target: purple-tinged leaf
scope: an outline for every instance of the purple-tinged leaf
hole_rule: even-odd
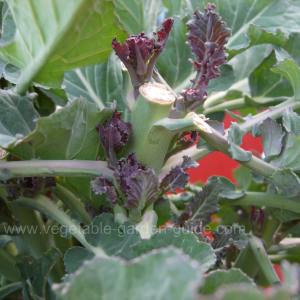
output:
[[[182,91],[182,95],[185,102],[185,106],[187,110],[193,110],[202,103],[207,95],[207,89],[209,81],[210,80],[219,76],[220,74],[219,66],[223,64],[226,60],[225,45],[229,37],[230,33],[225,24],[215,10],[215,5],[211,4],[208,4],[204,12],[195,11],[192,19],[187,23],[188,31],[188,36],[187,38],[190,46],[195,56],[193,64],[197,72],[196,78],[192,80],[192,86]]]
[[[123,44],[119,42],[115,39],[112,42],[112,46],[115,52],[120,59],[126,67],[130,75],[132,83],[135,89],[137,97],[137,90],[139,86],[148,81],[151,80],[153,69],[159,55],[163,50],[167,41],[168,37],[173,25],[173,19],[169,18],[164,21],[160,30],[156,33],[154,33],[154,37],[150,38],[146,36],[143,32],[137,35],[133,35],[126,39],[126,40]]]
[[[162,180],[160,184],[160,189],[164,192],[168,191],[175,192],[177,188],[178,189],[182,189],[183,188],[187,185],[189,177],[188,172],[187,174],[186,169],[190,168],[194,168],[198,166],[198,163],[194,161],[190,158],[184,155],[182,164],[171,169],[171,170]]]
[[[147,205],[154,202],[158,195],[158,178],[155,174],[153,170],[144,166],[137,161],[135,154],[130,154],[127,158],[119,161],[117,168],[115,172],[115,176],[120,186],[122,191],[126,197],[127,201],[124,205],[127,208],[136,208],[138,207],[142,209]]]
[[[121,120],[121,116],[119,112],[115,112],[110,120],[106,121],[104,124],[96,126],[100,137],[100,140],[104,148],[106,154],[109,161],[110,165],[116,164],[116,156],[115,154],[119,151],[127,144],[131,134],[132,129],[131,128],[131,124],[125,122]]]
[[[283,139],[285,135],[282,126],[275,121],[269,118],[268,118],[260,125],[260,129],[262,137],[264,152],[266,159],[274,158],[274,157],[279,155],[280,154],[283,147]]]
[[[97,177],[91,182],[91,186],[93,191],[96,195],[99,195],[106,194],[106,195],[111,202],[112,204],[116,204],[118,199],[116,191],[114,186],[112,182],[104,177],[100,176],[98,177]]]

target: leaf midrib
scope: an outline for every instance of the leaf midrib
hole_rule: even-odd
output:
[[[86,6],[90,5],[90,3],[84,0],[81,0],[80,2],[74,10],[74,14],[71,17],[69,21],[65,24],[54,38],[54,39],[50,40],[41,51],[39,55],[29,63],[22,73],[21,77],[20,77],[16,88],[16,92],[21,95],[25,93],[29,85],[33,81],[37,74],[41,71],[43,67],[49,59],[60,43],[64,38],[67,32],[72,28],[74,28],[75,23],[77,22],[80,15]]]

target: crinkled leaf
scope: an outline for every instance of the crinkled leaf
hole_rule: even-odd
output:
[[[215,2],[218,8],[219,13],[226,22],[229,28],[231,28],[232,34],[227,47],[233,51],[239,51],[246,48],[250,45],[257,44],[270,43],[278,45],[283,45],[291,34],[295,32],[299,32],[300,26],[298,11],[300,7],[299,1],[295,0],[281,0],[243,1],[219,0]],[[205,6],[210,1],[208,0],[199,1],[195,0],[192,1],[193,9]]]
[[[228,132],[228,141],[230,145],[229,150],[231,154],[233,159],[240,161],[248,161],[252,158],[252,153],[249,151],[244,150],[239,147],[239,146],[242,142],[242,140],[244,133],[239,127],[236,123],[232,123]]]
[[[81,97],[89,101],[93,102],[101,108],[104,106],[111,105],[116,102],[118,110],[124,109],[126,102],[126,96],[123,90],[125,79],[121,67],[120,61],[113,55],[111,55],[107,62],[76,69],[69,72],[65,73],[63,85],[70,101],[73,101],[78,98]]]
[[[29,0],[19,1],[11,0],[7,2],[12,13],[17,28],[14,40],[7,44],[2,45],[0,49],[0,56],[21,69],[21,75],[18,81],[18,90],[24,92],[29,84],[33,81],[41,83],[50,86],[58,86],[63,76],[64,71],[85,65],[94,63],[98,63],[102,60],[106,59],[111,51],[111,42],[112,38],[124,35],[117,24],[114,14],[114,7],[112,1],[98,1],[94,0],[90,1],[81,0],[69,1],[61,1],[53,0],[45,2],[37,0],[33,1]]]
[[[189,177],[188,172],[187,174],[186,169],[191,168],[195,168],[199,165],[198,163],[187,156],[183,156],[183,161],[181,165],[178,165],[172,168],[168,174],[164,177],[160,183],[160,189],[164,191],[169,191],[175,192],[177,188],[178,189],[183,188],[187,185]]]
[[[96,125],[104,121],[111,113],[110,111],[98,111],[96,105],[81,99],[73,102],[72,104],[61,109],[48,117],[40,118],[37,122],[36,129],[12,150],[13,153],[24,159],[30,159],[34,158],[43,159],[95,159],[99,150],[100,145],[97,134]]]
[[[223,177],[211,177],[206,185],[202,189],[201,191],[195,193],[191,200],[182,214],[179,218],[179,223],[190,223],[196,225],[200,222],[205,222],[209,221],[210,215],[218,211],[219,209],[218,202],[219,204],[219,197],[229,197],[233,196],[234,199],[241,197],[243,193],[235,195],[235,187],[230,181]]]
[[[0,90],[0,146],[4,148],[8,148],[12,146],[26,137],[33,130],[35,126],[35,122],[39,115],[33,107],[32,98],[25,96],[23,97],[16,94],[11,91],[4,90]]]
[[[185,254],[189,256],[193,259],[198,261],[201,266],[201,271],[206,271],[214,265],[216,261],[216,257],[212,248],[209,244],[199,241],[199,238],[193,233],[180,228],[171,228],[159,232],[155,234],[148,240],[143,240],[139,243],[133,246],[133,249],[136,255],[141,255],[155,249],[158,249],[170,246],[173,246],[177,248],[182,250]]]
[[[283,139],[285,135],[284,133],[281,125],[275,121],[269,118],[265,120],[264,120],[262,124],[260,125],[260,129],[262,137],[264,153],[266,157],[266,159],[269,159],[280,154],[281,151],[283,146]]]
[[[227,285],[234,284],[242,284],[240,283],[255,285],[252,279],[250,278],[239,269],[231,268],[233,269],[227,270],[229,271],[224,270],[220,270],[214,271],[208,274],[208,275],[205,279],[205,281],[200,290],[201,295],[202,294],[211,294],[215,292],[221,288]]]
[[[61,284],[56,286],[56,292],[59,300],[66,300],[70,299],[85,300],[83,299],[96,300],[100,299],[107,300],[115,299],[130,300],[138,300],[142,299],[147,300],[153,299],[176,300],[194,300],[198,284],[200,284],[203,275],[199,269],[198,263],[192,261],[178,250],[170,248],[156,251],[126,263],[116,258],[105,259],[97,257],[86,263],[73,275],[69,277]]]
[[[129,259],[133,257],[134,255],[131,248],[132,245],[140,241],[140,235],[135,229],[134,225],[127,223],[123,224],[119,224],[114,221],[114,216],[110,214],[102,214],[95,218],[90,226],[86,236],[87,241],[96,247],[99,246],[109,255],[120,256],[124,258]]]
[[[185,109],[194,110],[203,100],[207,95],[207,88],[210,80],[219,76],[220,72],[219,67],[226,62],[225,46],[224,48],[230,34],[229,29],[228,29],[220,16],[216,11],[216,8],[214,4],[208,3],[203,13],[197,9],[187,24],[188,30],[187,39],[195,58],[193,64],[196,71],[196,77],[191,81],[192,85],[186,89],[184,89],[181,93],[184,99]]]

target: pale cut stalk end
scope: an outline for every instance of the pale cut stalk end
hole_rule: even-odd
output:
[[[169,106],[173,104],[175,102],[176,98],[174,94],[164,85],[160,83],[144,83],[139,89],[140,94],[146,99],[150,102],[158,104],[165,106]]]

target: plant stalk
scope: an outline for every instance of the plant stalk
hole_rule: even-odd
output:
[[[163,164],[171,141],[174,135],[174,133],[163,130],[152,134],[153,125],[159,120],[168,117],[172,106],[176,99],[174,94],[170,92],[168,88],[165,85],[157,83],[146,83],[139,88],[139,96],[136,104],[133,110],[132,115],[133,141],[132,150],[134,149],[139,160],[152,168],[158,172],[161,168]]]
[[[288,199],[282,196],[278,195],[274,195],[261,192],[247,192],[242,198],[235,200],[221,199],[221,203],[234,206],[252,206],[276,208],[283,210],[286,210],[297,213],[300,213],[300,204],[298,199]]]
[[[65,212],[61,210],[52,202],[48,198],[41,195],[33,199],[27,198],[20,198],[14,202],[21,207],[25,207],[33,209],[38,211],[46,215],[51,219],[52,219],[69,230],[70,234],[71,234],[85,247],[89,250],[98,255],[103,257],[107,256],[103,249],[99,247],[94,247],[87,242],[83,233],[79,225],[72,220]]]
[[[112,177],[112,172],[107,166],[106,162],[99,161],[69,160],[30,160],[26,161],[22,161],[0,162],[0,179],[9,179],[15,177],[47,176],[81,176],[86,175],[97,176],[102,175],[108,177]]]

